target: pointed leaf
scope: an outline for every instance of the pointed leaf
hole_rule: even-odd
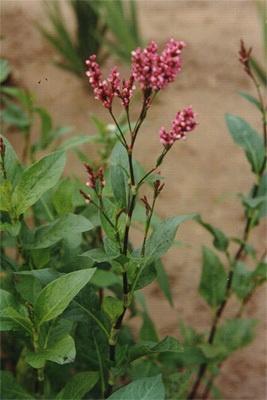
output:
[[[37,318],[40,325],[44,322],[55,318],[59,315],[66,309],[69,304],[78,293],[89,281],[95,272],[94,268],[91,269],[83,270],[73,272],[65,275],[53,281],[46,286],[40,293],[36,301],[34,309]]]
[[[55,152],[43,158],[23,171],[21,178],[12,195],[12,203],[15,208],[17,217],[22,214],[31,206],[36,203],[43,194],[57,183],[63,171],[65,163],[65,154],[62,152]]]

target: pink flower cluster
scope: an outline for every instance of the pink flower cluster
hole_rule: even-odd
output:
[[[95,98],[101,101],[106,108],[111,109],[114,96],[120,97],[123,106],[127,108],[133,93],[134,88],[134,81],[138,81],[143,90],[157,91],[166,87],[168,83],[172,82],[181,69],[181,62],[180,55],[182,50],[185,46],[185,42],[170,39],[166,44],[164,49],[160,55],[158,52],[158,45],[153,41],[144,49],[138,48],[132,52],[132,70],[130,78],[121,82],[120,75],[115,66],[106,80],[103,80],[99,64],[96,61],[96,55],[90,56],[86,61],[87,70],[86,74],[94,91]]]
[[[172,123],[172,128],[168,133],[163,126],[159,131],[160,138],[160,142],[167,148],[171,147],[173,143],[177,140],[184,139],[186,138],[186,134],[194,129],[197,124],[196,119],[196,115],[193,111],[191,106],[190,106],[177,113],[175,118]]]
[[[180,54],[185,45],[184,41],[177,41],[171,38],[166,44],[164,49],[160,55],[158,52],[158,45],[153,41],[144,49],[138,48],[132,52],[132,72],[134,79],[140,83],[142,90],[151,89],[157,91],[166,87],[168,83],[172,82],[181,70],[181,61]]]
[[[105,108],[111,109],[114,96],[118,96],[121,100],[124,107],[128,107],[131,98],[133,93],[134,87],[134,80],[132,76],[127,81],[123,80],[121,85],[120,75],[116,67],[112,69],[107,79],[105,80],[102,79],[102,75],[99,64],[96,61],[96,55],[92,55],[86,61],[87,69],[86,74],[89,78],[89,81],[94,91],[95,98],[101,101]]]

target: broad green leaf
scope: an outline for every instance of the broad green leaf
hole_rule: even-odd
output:
[[[11,71],[11,68],[9,62],[5,59],[1,58],[0,61],[0,83],[2,83],[6,80],[9,75]]]
[[[108,296],[106,296],[103,301],[102,306],[103,311],[104,311],[112,322],[115,322],[120,316],[123,312],[123,303],[118,299],[114,297]]]
[[[0,135],[3,139],[4,143],[6,147],[5,154],[5,169],[7,174],[7,178],[12,184],[12,186],[14,186],[19,178],[21,174],[22,169],[17,157],[16,153],[13,148],[9,142],[4,136]],[[0,176],[0,182],[3,182],[3,178],[1,173]]]
[[[218,362],[223,360],[227,355],[227,348],[222,344],[214,344],[204,343],[198,346],[203,353],[206,358],[210,361],[211,360]]]
[[[18,324],[4,315],[6,314],[2,311],[6,309],[4,308],[11,307],[15,308],[17,307],[17,303],[13,295],[7,291],[2,289],[0,289],[0,331],[8,331],[13,329],[14,330],[18,329]]]
[[[228,319],[223,325],[219,327],[217,332],[215,336],[214,343],[217,344],[224,345],[227,349],[229,353],[230,353],[249,344],[253,340],[255,332],[255,327],[257,323],[256,320],[250,319]]]
[[[113,393],[108,399],[109,400],[152,400],[165,400],[165,393],[164,386],[162,380],[161,375],[153,377],[148,377],[143,379],[139,379],[121,388]]]
[[[162,264],[161,260],[158,260],[154,263],[157,275],[157,281],[161,289],[169,303],[173,308],[173,299],[169,282],[168,276],[166,272],[165,271],[163,263]]]
[[[9,100],[7,97],[2,97],[1,99],[4,106],[1,110],[1,121],[2,121],[6,124],[11,127],[15,127],[23,132],[27,131],[31,125],[32,122],[30,117],[28,113],[25,112],[21,105]]]
[[[8,371],[0,371],[0,376],[1,380],[0,385],[1,393],[1,397],[2,399],[11,400],[34,400],[34,397],[24,390],[24,388],[18,384],[16,380],[12,374]]]
[[[55,244],[59,241],[65,238],[68,238],[68,235],[76,234],[88,231],[94,228],[94,227],[89,220],[81,215],[71,214],[67,214],[47,225],[42,226],[35,231],[33,241],[29,243],[25,243],[25,247],[29,249],[43,249],[51,246]]]
[[[32,334],[32,330],[33,328],[31,320],[26,316],[22,314],[13,307],[9,306],[8,306],[1,311],[1,321],[3,318],[3,326],[0,326],[2,330],[4,325],[4,330],[8,330],[12,329],[16,330],[21,329],[25,330],[27,333]],[[4,321],[7,321],[8,327],[9,329],[6,329],[6,322]],[[11,321],[12,325],[11,329],[9,324]]]
[[[73,185],[71,180],[68,179],[61,181],[55,192],[52,199],[52,203],[55,208],[58,215],[62,215],[73,212],[74,208],[73,199],[73,193],[75,189],[74,185]]]
[[[19,236],[18,235],[20,231],[21,225],[21,224],[18,220],[17,222],[12,224],[8,223],[0,223],[0,232],[6,232],[13,237]]]
[[[32,275],[29,275],[15,274],[15,285],[16,289],[19,293],[23,299],[32,304],[34,304],[34,303],[40,292],[42,288],[42,286],[39,280]]]
[[[263,204],[265,208],[267,204],[267,197],[265,194],[264,196],[260,196],[256,197],[255,198],[251,197],[242,196],[242,201],[245,206],[252,209],[259,209]]]
[[[65,163],[65,154],[62,152],[55,152],[43,158],[23,171],[21,178],[12,195],[12,203],[16,211],[16,215],[18,216],[22,214],[31,206],[36,203],[43,194],[57,183],[63,171]]]
[[[246,154],[247,158],[251,165],[252,171],[257,174],[261,171],[263,165],[265,154],[263,139],[246,121],[239,117],[231,114],[226,114],[226,122],[230,133],[235,143],[242,147]]]
[[[267,263],[262,261],[257,265],[257,266],[255,270],[253,271],[252,276],[256,286],[260,285],[266,281],[267,279]]]
[[[214,238],[213,243],[216,248],[221,251],[226,251],[228,247],[229,243],[229,239],[226,236],[222,231],[215,227],[210,224],[204,222],[200,216],[199,215],[196,219],[200,224],[201,225],[211,233],[213,237]]]
[[[34,368],[44,368],[46,361],[50,361],[61,365],[72,362],[74,361],[76,353],[74,340],[70,335],[66,335],[58,341],[53,343],[45,349],[35,352],[27,353],[25,361],[29,364]]]
[[[11,198],[12,194],[12,187],[11,183],[7,180],[5,180],[0,186],[0,211],[4,211],[11,212],[12,210]]]
[[[247,270],[246,266],[243,262],[239,261],[234,267],[234,273],[233,277],[232,288],[235,293],[240,300],[244,299],[250,294],[254,287],[253,277],[253,273],[251,271]]]
[[[95,285],[102,288],[109,287],[116,284],[120,284],[121,283],[121,279],[116,275],[113,272],[105,270],[97,269],[90,282]]]
[[[158,224],[153,232],[147,241],[146,246],[146,254],[145,252],[146,257],[155,260],[159,258],[165,254],[169,249],[173,243],[175,238],[176,233],[179,225],[185,221],[195,218],[196,214],[190,214],[188,215],[184,215],[176,217],[169,218],[162,222]]]
[[[227,275],[221,262],[217,255],[207,248],[205,247],[203,248],[202,263],[202,272],[200,284],[199,291],[202,296],[207,302],[211,307],[215,307],[219,306],[224,299],[225,295],[226,286],[227,280]]]
[[[183,346],[179,343],[177,339],[173,338],[174,337],[167,336],[162,340],[158,343],[154,341],[141,342],[131,347],[129,351],[129,361],[131,362],[141,357],[152,354],[161,353],[178,353],[183,352]]]
[[[126,207],[127,203],[127,181],[128,179],[126,174],[122,167],[119,165],[111,165],[110,168],[110,177],[112,190],[115,198],[118,204],[122,207]]]
[[[40,325],[44,322],[48,321],[57,317],[66,309],[69,304],[78,293],[89,281],[93,275],[96,269],[92,269],[76,271],[62,276],[48,284],[40,293],[37,299],[35,304],[34,311]]]
[[[141,327],[139,335],[141,340],[144,341],[151,341],[158,342],[159,338],[157,333],[156,328],[152,320],[148,314],[149,313],[144,312],[142,316],[143,318],[143,323]]]
[[[92,372],[86,371],[82,372],[76,373],[66,385],[56,397],[56,400],[80,400],[84,398],[85,394],[91,390],[96,384],[99,378],[98,372]]]
[[[16,272],[16,275],[28,275],[32,276],[36,278],[40,281],[42,285],[46,285],[56,279],[60,276],[62,275],[62,274],[55,270],[51,268],[45,268],[37,270],[32,270],[26,271]]]

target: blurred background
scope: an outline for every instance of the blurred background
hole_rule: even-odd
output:
[[[138,45],[145,45],[152,39],[162,45],[170,37],[187,42],[183,55],[183,70],[174,83],[161,93],[151,110],[140,135],[136,158],[147,168],[152,166],[160,150],[158,131],[162,125],[168,127],[176,112],[184,106],[191,105],[198,114],[199,125],[186,142],[176,143],[160,173],[166,177],[166,185],[158,204],[158,214],[163,217],[192,212],[202,213],[204,219],[235,237],[243,228],[243,214],[235,192],[246,192],[252,183],[248,165],[241,150],[233,144],[225,126],[224,113],[229,112],[245,117],[255,128],[260,128],[260,118],[252,106],[238,95],[238,91],[254,92],[238,61],[239,40],[243,39],[247,45],[253,47],[253,53],[260,65],[264,65],[262,23],[258,8],[264,9],[264,3],[244,0],[175,1],[163,0],[139,0],[134,3],[126,1],[49,1],[45,3],[40,0],[1,0],[1,57],[7,59],[12,70],[8,76],[9,84],[27,89],[34,94],[36,103],[50,113],[55,125],[71,127],[73,134],[93,135],[97,129],[90,116],[94,115],[106,124],[111,123],[108,115],[99,102],[95,101],[84,74],[82,60],[96,51],[105,73],[115,64],[123,71],[121,75],[128,76],[130,50]],[[164,259],[169,276],[175,304],[171,309],[156,285],[150,285],[146,290],[150,311],[162,335],[177,335],[179,317],[200,329],[206,330],[211,322],[208,307],[198,295],[197,290],[201,268],[201,245],[210,243],[210,236],[194,223],[188,223],[181,227],[177,238],[184,243],[180,248],[172,249]],[[266,318],[265,288],[261,287],[248,305],[247,315],[259,319],[257,339],[248,347],[235,353],[223,366],[222,373],[218,381],[227,399],[264,399],[266,370],[266,341],[263,322]],[[94,160],[98,157],[98,145],[90,143],[85,143],[79,147],[79,152],[69,152],[66,175],[85,178],[81,161],[82,154]],[[19,154],[23,154],[23,138],[19,129],[9,129],[8,138]],[[263,248],[266,237],[266,226],[255,230],[254,241],[257,248]],[[38,120],[33,127],[33,137],[37,137],[40,126]],[[233,300],[228,308],[229,314],[237,306]],[[133,109],[133,118],[138,108],[138,98]],[[137,231],[132,240],[139,240]]]

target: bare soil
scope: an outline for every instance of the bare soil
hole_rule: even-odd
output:
[[[188,46],[184,52],[184,69],[174,84],[169,86],[159,97],[144,126],[137,151],[137,157],[147,168],[152,165],[160,150],[158,131],[161,125],[168,127],[178,108],[191,104],[198,113],[199,126],[186,142],[178,143],[170,154],[161,172],[166,178],[166,187],[158,203],[158,212],[162,217],[198,211],[208,221],[233,236],[240,235],[244,227],[243,214],[235,193],[248,191],[252,183],[251,173],[241,150],[234,145],[228,134],[224,120],[224,112],[231,112],[242,116],[255,126],[260,128],[260,119],[253,107],[238,96],[237,91],[254,91],[238,64],[237,52],[240,38],[253,47],[255,55],[262,59],[262,40],[259,19],[254,1],[215,0],[203,1],[168,1],[143,0],[138,2],[141,30],[146,41],[153,39],[162,43],[170,37],[186,40]],[[45,21],[40,0],[2,0],[2,54],[8,58],[14,67],[16,79],[36,94],[37,102],[51,112],[57,124],[68,124],[74,126],[76,132],[94,133],[90,118],[91,112],[110,122],[101,106],[79,80],[70,74],[59,69],[52,64],[54,53],[34,27],[33,20]],[[175,306],[172,310],[155,284],[149,286],[146,290],[150,310],[161,334],[177,335],[179,318],[201,330],[209,328],[211,317],[208,307],[198,294],[197,290],[201,269],[201,245],[211,245],[211,237],[194,223],[190,222],[181,227],[177,238],[189,245],[178,249],[172,249],[164,259],[170,277]],[[251,300],[244,315],[258,319],[257,337],[251,345],[237,352],[223,366],[218,384],[227,400],[236,399],[264,400],[266,396],[266,337],[263,322],[266,318],[266,288],[261,288]],[[83,168],[73,154],[69,156],[67,173],[83,176]],[[261,252],[266,241],[266,226],[255,230],[253,242]],[[22,142],[20,137],[13,133],[9,138],[17,150],[21,151]],[[226,315],[231,317],[239,306],[234,300],[227,306]],[[97,153],[92,146],[87,146],[88,154],[93,156]],[[140,238],[136,233],[134,240]]]

